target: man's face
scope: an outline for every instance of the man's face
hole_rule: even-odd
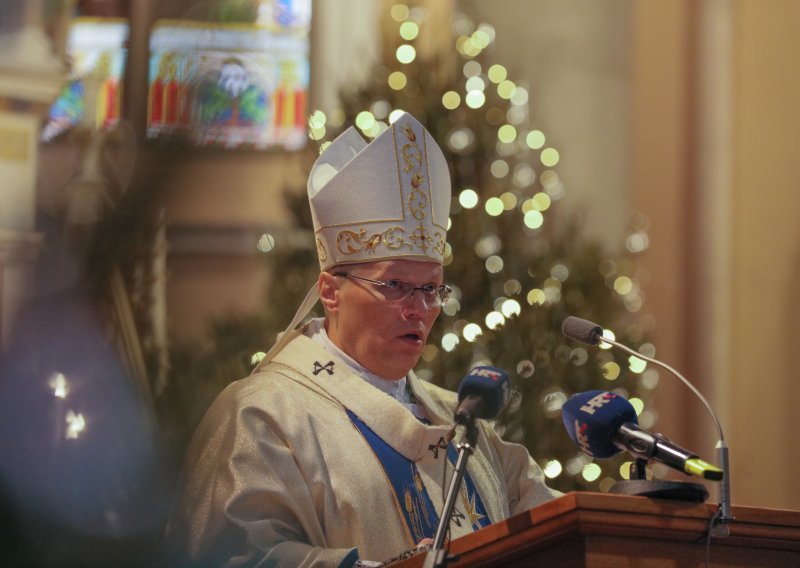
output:
[[[388,301],[382,295],[380,286],[352,278],[336,277],[324,272],[320,279],[320,293],[328,312],[326,328],[331,341],[368,370],[386,379],[400,379],[415,366],[425,345],[432,326],[439,314],[440,308],[426,308],[420,291],[415,291],[412,299]],[[441,285],[443,276],[442,266],[437,263],[406,260],[391,260],[352,266],[341,271],[354,275],[380,281],[401,280],[417,286],[428,284]]]

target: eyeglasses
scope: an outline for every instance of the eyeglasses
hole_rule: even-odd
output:
[[[415,291],[420,290],[424,303],[427,308],[437,308],[442,306],[447,300],[452,290],[450,287],[444,284],[441,285],[427,284],[420,286],[415,286],[411,283],[396,279],[392,279],[385,281],[376,280],[358,276],[342,272],[338,272],[333,274],[335,276],[355,279],[364,281],[380,287],[384,298],[388,301],[394,302],[411,300]]]

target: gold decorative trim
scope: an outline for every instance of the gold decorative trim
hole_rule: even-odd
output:
[[[396,235],[396,233],[405,233],[405,229],[402,227],[391,227],[383,232],[383,242],[388,249],[393,250],[398,250],[405,246],[412,248],[410,244],[404,239],[402,235]]]
[[[324,245],[320,238],[316,238],[316,245],[320,262],[326,262],[328,258],[328,254]]]
[[[447,229],[447,225],[446,221],[443,223],[437,222],[435,212],[433,206],[431,206],[431,223],[435,226],[441,229],[446,233]],[[423,142],[422,140],[424,154],[427,158],[428,155],[427,146],[427,137],[423,136]],[[430,169],[429,158],[425,163],[425,170],[428,180],[430,179]],[[432,202],[433,189],[429,181],[428,186],[428,196]],[[449,213],[445,213],[447,218]]]
[[[410,192],[408,200],[409,208],[414,219],[420,221],[424,220],[426,216],[424,210],[427,206],[429,202],[428,196],[423,192],[415,188]],[[413,178],[412,180],[412,186],[413,184]]]
[[[343,255],[350,255],[359,253],[363,251],[374,255],[378,247],[382,244],[387,248],[391,250],[396,250],[405,246],[413,249],[413,245],[402,236],[396,233],[404,233],[405,229],[400,226],[393,226],[380,233],[374,233],[368,236],[365,227],[357,231],[347,230],[340,231],[337,235],[336,240],[336,247]]]
[[[417,172],[421,168],[423,163],[421,151],[415,141],[402,146],[401,153],[403,157],[403,172],[407,173],[412,172]],[[414,162],[416,162],[416,167],[414,163]]]

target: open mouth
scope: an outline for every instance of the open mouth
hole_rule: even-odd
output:
[[[423,339],[422,334],[415,332],[409,332],[399,337],[405,340],[416,343],[421,343]]]

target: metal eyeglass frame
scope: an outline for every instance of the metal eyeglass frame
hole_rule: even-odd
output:
[[[407,301],[413,298],[414,292],[418,290],[422,291],[422,297],[424,305],[428,308],[437,308],[442,307],[447,300],[452,290],[448,285],[444,284],[437,286],[432,284],[428,284],[421,286],[415,286],[411,283],[396,279],[390,279],[387,281],[382,281],[359,276],[343,272],[335,272],[332,276],[351,278],[367,282],[379,286],[385,287],[391,290],[399,290],[406,289],[405,293],[400,298],[394,299],[385,298],[389,301],[398,302]],[[435,291],[439,303],[430,304],[425,295]],[[392,286],[390,282],[396,282],[398,286]]]

